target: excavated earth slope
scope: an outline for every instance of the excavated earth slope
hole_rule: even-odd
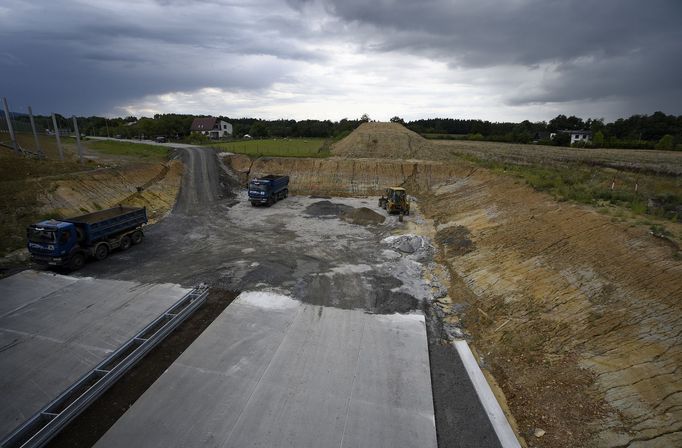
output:
[[[646,228],[617,223],[592,208],[560,202],[531,189],[516,178],[478,168],[438,150],[398,124],[367,123],[334,147],[334,154],[346,158],[318,159],[290,159],[264,158],[253,161],[243,156],[230,156],[225,161],[239,174],[241,183],[254,176],[273,173],[291,175],[291,190],[299,194],[373,195],[390,185],[402,185],[418,196],[420,209],[433,221],[433,232],[441,262],[448,266],[452,278],[448,298],[437,304],[445,309],[447,323],[462,326],[479,353],[482,366],[488,368],[498,382],[529,446],[669,447],[682,445],[682,258],[675,244],[651,235]],[[541,438],[533,435],[538,428],[546,432]]]
[[[111,207],[121,203],[132,206],[146,206],[149,218],[152,223],[161,218],[172,208],[179,189],[184,165],[178,160],[173,160],[166,163],[128,165],[120,167],[103,169],[72,175],[60,180],[54,180],[39,199],[44,213],[57,213],[64,217]]]
[[[357,195],[380,195],[387,186],[405,186],[413,193],[430,190],[434,185],[442,184],[462,172],[461,168],[448,164],[430,161],[390,161],[378,159],[347,159],[333,158],[329,159],[309,158],[260,158],[253,161],[244,155],[228,155],[224,160],[229,167],[240,176],[240,184],[245,185],[248,179],[269,174],[290,175],[289,189],[293,194],[350,196]]]

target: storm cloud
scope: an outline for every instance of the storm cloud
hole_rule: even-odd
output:
[[[502,120],[547,119],[561,112],[609,119],[657,110],[682,114],[682,3],[675,0],[654,0],[646,3],[629,0],[578,1],[574,0],[445,1],[361,0],[161,1],[4,1],[0,2],[0,96],[6,96],[16,108],[31,104],[35,111],[111,115],[174,112],[261,116],[267,118],[338,118],[369,113],[372,118],[445,116]]]

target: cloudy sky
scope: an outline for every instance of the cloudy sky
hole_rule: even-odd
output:
[[[682,0],[279,0],[59,0],[0,0],[0,96],[6,96],[13,109],[20,111],[30,104],[37,113],[59,112],[66,115],[147,115],[169,112],[269,118],[322,119],[358,118],[365,112],[373,119],[386,120],[395,115],[408,119],[436,117],[477,118],[499,121],[547,120],[560,113],[610,119],[660,110],[672,114],[682,114]]]

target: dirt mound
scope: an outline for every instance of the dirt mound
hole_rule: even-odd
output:
[[[348,158],[389,158],[412,159],[443,159],[447,153],[447,148],[435,145],[414,132],[397,123],[364,123],[349,135],[332,146],[332,155]]]
[[[365,207],[361,207],[348,211],[344,212],[341,217],[344,221],[349,222],[354,224],[365,225],[377,225],[382,223],[386,220],[384,216],[370,209]]]
[[[304,211],[304,213],[310,216],[327,218],[337,218],[354,209],[353,207],[347,205],[335,203],[327,200],[316,202],[308,206]]]

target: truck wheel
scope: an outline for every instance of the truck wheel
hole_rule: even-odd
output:
[[[284,198],[288,197],[288,189],[285,189],[284,192]]]
[[[125,251],[125,250],[129,249],[132,244],[132,242],[130,236],[126,235],[121,238],[119,247],[121,251]]]
[[[143,234],[139,229],[131,234],[131,240],[132,244],[136,244],[134,245],[141,243],[143,239]]]
[[[80,252],[72,255],[69,260],[67,267],[69,271],[74,271],[79,269],[82,268],[85,263],[85,256],[81,253]]]
[[[109,254],[109,248],[106,243],[101,243],[96,247],[95,251],[94,256],[96,260],[100,261],[106,259]]]
[[[256,205],[256,202],[252,201],[251,204],[252,207],[256,207],[257,203]]]
[[[404,216],[402,212],[399,215],[399,221],[402,222],[403,222],[403,218]]]

